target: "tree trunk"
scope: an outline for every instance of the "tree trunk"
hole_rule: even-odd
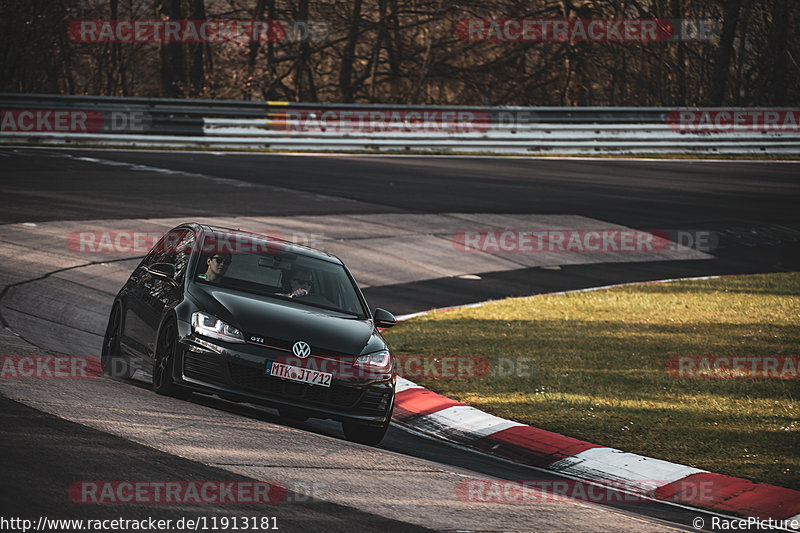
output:
[[[723,27],[719,47],[717,51],[712,82],[707,100],[708,105],[717,107],[722,105],[724,98],[726,85],[733,52],[733,45],[735,37],[737,25],[741,8],[742,0],[728,0],[725,5]]]
[[[205,77],[203,57],[204,43],[193,43],[188,44],[189,60],[189,94],[192,96],[197,96],[203,93],[205,82]],[[204,0],[191,0],[189,18],[192,20],[204,20],[206,16]]]
[[[310,41],[311,37],[309,33],[300,37],[300,42],[297,62],[296,79],[297,80],[296,87],[299,101],[307,101],[314,102],[318,101],[315,84],[314,76],[312,71],[311,52]],[[298,21],[309,22],[309,4],[308,0],[300,0],[298,3]]]
[[[380,55],[381,49],[385,47],[388,40],[388,24],[387,17],[386,0],[378,0],[379,21],[378,22],[378,35],[374,43],[371,63],[371,67],[369,87],[369,99],[370,103],[375,103],[378,99],[376,95],[376,77],[380,60]],[[389,52],[390,57],[393,52]]]
[[[678,106],[686,106],[687,104],[685,58],[685,49],[682,40],[673,44],[674,58],[673,85],[669,95],[674,104]],[[682,20],[684,15],[682,0],[671,0],[671,17],[675,22]]]
[[[175,42],[171,43],[161,42],[159,47],[161,62],[161,97],[176,98],[183,95],[183,90],[186,86],[186,77],[182,43]],[[180,20],[184,18],[181,0],[160,0],[156,5],[156,18],[164,20]]]
[[[787,75],[788,49],[789,17],[788,0],[775,0],[773,11],[773,19],[775,35],[775,61],[773,73],[773,79],[774,95],[773,104],[777,106],[787,106],[787,100],[788,90]]]
[[[119,85],[119,80],[121,56],[121,47],[120,43],[112,43],[110,46],[110,51],[109,66],[106,74],[106,94],[111,95],[116,95]],[[118,20],[118,0],[110,0],[109,6],[110,10],[110,20]]]
[[[352,84],[353,67],[355,52],[360,30],[361,10],[362,0],[354,0],[353,4],[353,8],[348,31],[348,37],[342,55],[339,83],[343,103],[352,103],[354,99],[355,90]]]
[[[255,82],[254,77],[255,67],[256,61],[261,43],[253,39],[249,45],[247,64],[247,77],[246,81],[247,85],[244,97],[245,100],[251,100]],[[252,21],[263,20],[265,11],[267,6],[267,0],[258,0],[252,16]],[[273,24],[272,19],[269,24]],[[270,3],[274,5],[275,2]]]
[[[391,79],[389,85],[390,89],[390,101],[394,103],[399,101],[400,95],[402,89],[400,85],[402,77],[400,66],[400,60],[404,52],[402,38],[402,32],[397,14],[398,12],[398,5],[396,0],[389,0],[390,11],[387,22],[387,41],[386,45],[391,73]]]

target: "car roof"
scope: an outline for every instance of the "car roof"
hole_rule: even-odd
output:
[[[232,235],[239,235],[248,237],[261,239],[281,245],[285,251],[286,251],[338,264],[344,263],[336,256],[327,252],[273,236],[237,229],[193,223],[189,223],[183,225],[198,228],[205,234],[212,233],[220,233]]]

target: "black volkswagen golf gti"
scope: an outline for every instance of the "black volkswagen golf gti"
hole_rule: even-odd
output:
[[[340,421],[347,439],[371,445],[379,443],[388,428],[394,403],[396,361],[378,330],[395,325],[394,315],[380,308],[372,314],[351,273],[337,257],[321,251],[258,234],[186,223],[166,233],[137,267],[114,300],[101,354],[105,372],[128,379],[138,369],[150,371],[156,393],[187,398],[193,391],[218,395],[228,400],[264,404],[278,409],[282,416],[293,419],[326,418]]]

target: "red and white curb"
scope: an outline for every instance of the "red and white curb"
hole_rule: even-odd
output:
[[[598,445],[497,417],[437,394],[403,378],[398,378],[393,420],[418,432],[522,464],[544,468],[575,478],[617,486],[647,488],[648,495],[658,500],[766,520],[800,520],[800,492],[763,483],[757,483]]]
[[[639,489],[648,496],[658,500],[725,513],[733,513],[752,518],[800,522],[800,491],[718,474],[683,465],[617,450],[497,417],[435,393],[404,378],[398,378],[393,420],[418,432],[518,463],[546,469],[577,479],[625,487],[627,491]],[[717,278],[722,276],[705,276],[620,284],[559,292],[554,294],[592,291],[622,286],[677,281],[688,279],[700,280]],[[426,311],[398,317],[399,321],[438,312],[483,306],[489,301]]]

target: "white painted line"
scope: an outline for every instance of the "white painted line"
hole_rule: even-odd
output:
[[[512,427],[523,426],[523,424],[507,420],[488,414],[469,406],[454,406],[426,416],[419,422],[439,428],[444,435],[460,435],[469,436],[470,440],[475,440]]]
[[[544,293],[548,295],[562,295],[574,293],[590,292],[614,288],[639,285],[658,284],[681,281],[693,281],[717,279],[719,278],[726,277],[725,275],[714,275],[710,276],[703,276],[665,279],[649,281],[623,283],[589,288],[563,291],[551,293]]]
[[[395,318],[399,321],[402,321],[421,316],[424,316],[434,312],[439,312],[451,310],[466,309],[470,308],[479,307],[489,303],[493,301],[500,301],[498,300],[490,300],[481,302],[456,306],[445,307],[426,311],[418,312],[410,314],[398,316]]]
[[[707,472],[699,469],[625,452],[611,448],[591,448],[571,457],[566,458],[550,465],[550,469],[589,479],[617,481],[630,481],[657,487],[663,486],[694,474]]]
[[[476,155],[452,153],[452,155],[415,153],[415,154],[339,152],[288,151],[252,152],[207,150],[209,149],[190,149],[179,151],[183,154],[202,154],[256,157],[277,157],[292,156],[296,157],[367,158],[409,158],[450,159],[458,158],[467,159],[507,159],[569,161],[612,162],[622,161],[635,162],[698,163],[712,163],[800,164],[800,159],[765,160],[761,159],[726,159],[722,158],[708,159],[693,158],[684,153],[685,158],[631,157],[629,155],[611,154],[593,157],[589,155],[574,156],[553,154],[545,155],[526,154],[502,155],[484,154]],[[5,146],[14,149],[49,151],[123,152],[132,153],[141,153],[144,149],[120,147],[110,148],[100,146],[89,148],[85,147],[39,146],[16,145],[10,144]],[[151,153],[164,153],[175,154],[177,150],[155,147],[145,150]],[[729,155],[720,152],[720,156]]]
[[[78,157],[72,156],[73,159],[102,165],[118,167],[124,167],[130,170],[135,171],[149,172],[186,177],[202,179],[214,182],[218,184],[239,187],[255,188],[260,187],[256,184],[234,179],[217,177],[170,169],[149,166],[132,163],[103,159],[88,157]]]

